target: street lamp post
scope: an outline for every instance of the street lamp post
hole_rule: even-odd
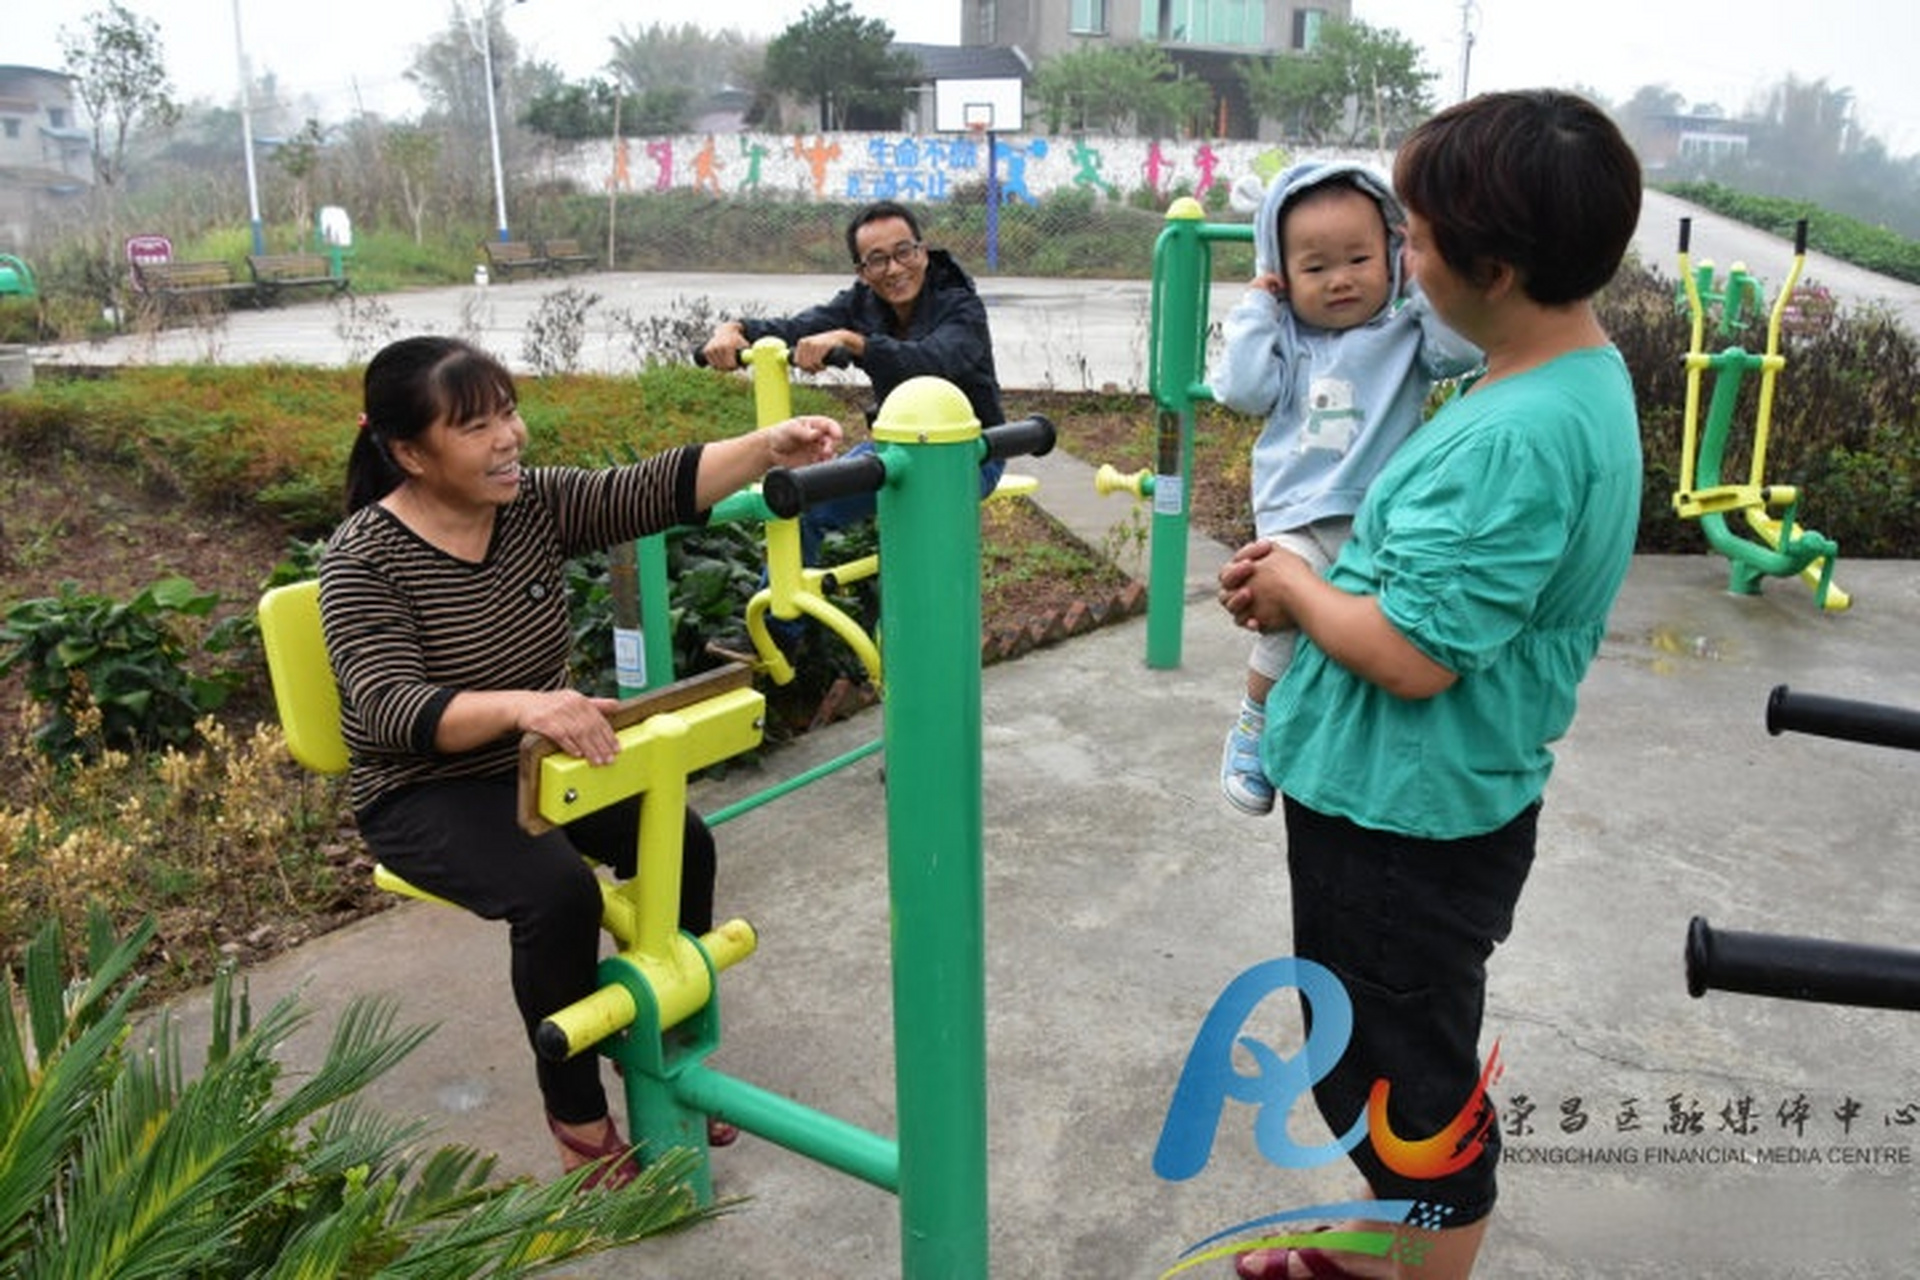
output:
[[[492,6],[490,1],[481,13],[479,50],[482,56],[499,242],[510,240],[504,184],[490,36]],[[514,0],[515,4],[525,0]]]
[[[1475,42],[1475,32],[1473,28],[1473,20],[1477,7],[1473,0],[1461,0],[1461,51],[1459,75],[1459,100],[1464,101],[1468,97],[1472,48]]]
[[[260,212],[256,165],[250,117],[250,69],[244,46],[242,34],[240,0],[233,0],[233,18],[240,85],[239,103],[251,221],[251,240],[254,254],[260,255],[265,253],[262,217]]]
[[[481,17],[481,48],[489,129],[499,242],[509,241],[508,219],[505,198],[490,38],[491,10],[484,8]]]

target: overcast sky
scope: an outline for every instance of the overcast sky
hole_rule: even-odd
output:
[[[1470,91],[1538,85],[1585,86],[1617,102],[1644,84],[1664,84],[1692,103],[1716,103],[1734,113],[1787,75],[1854,90],[1860,121],[1898,156],[1920,153],[1920,76],[1915,69],[1912,0],[1714,0],[1597,0],[1475,0],[1466,7],[1474,37],[1467,80]],[[418,104],[402,75],[415,50],[445,27],[455,0],[238,0],[242,35],[255,75],[271,70],[291,95],[318,98],[330,119],[350,113],[355,104],[386,114],[409,115]],[[616,31],[687,20],[684,5],[612,6],[601,0],[528,0],[507,7],[505,23],[528,55],[557,64],[569,77],[583,78],[601,69]],[[183,97],[231,100],[238,82],[233,0],[124,0],[128,8],[159,22],[174,87]],[[1460,89],[1463,7],[1459,0],[1353,0],[1356,18],[1403,33],[1423,49],[1441,102],[1455,98]],[[88,0],[12,0],[0,29],[0,63],[61,67],[58,32],[100,6]],[[904,41],[952,44],[959,40],[958,0],[851,0],[856,13],[885,20]],[[731,0],[708,25],[769,37],[803,11],[804,0]]]

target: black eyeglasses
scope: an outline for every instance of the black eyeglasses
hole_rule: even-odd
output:
[[[911,265],[922,252],[923,244],[918,241],[907,241],[896,245],[891,251],[875,250],[859,260],[859,269],[870,274],[876,274],[885,270],[889,262],[902,266]]]

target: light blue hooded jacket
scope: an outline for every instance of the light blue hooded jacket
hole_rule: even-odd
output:
[[[1235,410],[1267,419],[1253,449],[1251,495],[1257,536],[1265,537],[1327,519],[1351,517],[1379,470],[1421,421],[1425,398],[1435,382],[1472,371],[1482,362],[1479,350],[1441,323],[1422,294],[1403,279],[1404,215],[1383,178],[1361,164],[1340,161],[1303,163],[1286,169],[1269,185],[1254,222],[1257,273],[1283,272],[1279,224],[1282,209],[1302,192],[1339,177],[1378,200],[1389,230],[1390,301],[1377,315],[1350,330],[1324,330],[1298,320],[1286,303],[1264,290],[1250,290],[1224,320],[1224,353],[1210,380],[1214,399]]]

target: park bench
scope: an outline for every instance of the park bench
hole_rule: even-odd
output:
[[[318,253],[250,254],[247,261],[261,305],[277,305],[285,291],[302,287],[322,289],[330,293],[344,292],[350,286],[346,275],[332,275],[332,261],[327,255]]]
[[[541,246],[542,252],[547,261],[549,270],[562,273],[575,269],[587,269],[597,265],[597,255],[585,251],[578,239],[546,239]]]
[[[233,265],[223,260],[186,262],[134,263],[132,269],[136,289],[163,315],[176,304],[206,302],[222,304],[234,297],[251,299],[257,287],[251,282],[238,279]]]
[[[513,241],[481,241],[482,248],[493,276],[506,280],[516,271],[543,272],[548,268],[548,260],[532,243]]]

